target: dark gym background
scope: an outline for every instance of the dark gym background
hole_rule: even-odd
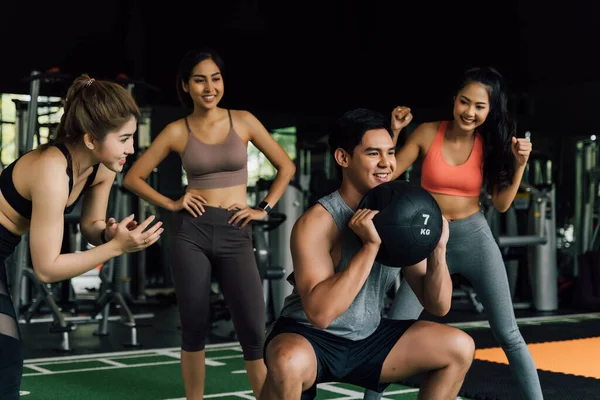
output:
[[[552,6],[548,2],[524,1],[461,2],[373,1],[188,1],[151,3],[135,0],[106,0],[94,2],[4,2],[2,9],[2,71],[0,75],[0,93],[27,93],[28,87],[22,79],[35,69],[42,71],[55,67],[74,75],[84,72],[99,78],[114,78],[119,72],[161,88],[161,93],[140,90],[136,95],[141,104],[178,106],[174,88],[174,77],[178,62],[184,51],[190,47],[209,46],[221,53],[225,61],[226,92],[223,106],[252,110],[268,128],[296,124],[300,140],[308,141],[322,135],[328,121],[352,107],[370,107],[387,113],[394,105],[403,104],[412,107],[416,122],[448,116],[456,76],[467,67],[488,64],[497,67],[506,77],[513,95],[512,107],[519,120],[519,133],[532,130],[536,149],[553,154],[555,169],[572,171],[573,142],[595,131],[600,84],[595,51],[598,35],[597,22],[600,4],[593,1],[573,1]],[[559,196],[573,191],[571,173],[556,175]]]

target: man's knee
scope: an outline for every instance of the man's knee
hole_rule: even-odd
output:
[[[304,339],[297,335],[281,334],[271,340],[267,346],[265,362],[268,368],[269,374],[279,382],[283,383],[300,381],[304,383],[310,376],[316,376],[316,358],[311,345]]]
[[[471,336],[462,331],[457,329],[452,338],[450,344],[452,351],[453,363],[461,367],[468,369],[471,365],[474,357],[475,349],[475,345],[473,340]]]

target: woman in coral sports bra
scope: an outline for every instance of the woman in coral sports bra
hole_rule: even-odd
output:
[[[285,151],[250,112],[217,107],[224,93],[221,58],[213,52],[191,51],[182,58],[177,78],[177,91],[184,108],[192,112],[188,116],[168,124],[130,169],[124,180],[124,185],[138,196],[160,207],[174,212],[169,245],[170,264],[178,303],[182,334],[181,368],[187,400],[202,399],[204,394],[205,372],[205,338],[209,329],[209,301],[212,271],[216,276],[223,294],[242,348],[248,377],[256,398],[259,398],[266,375],[266,367],[263,361],[263,350],[265,330],[265,308],[262,286],[253,250],[251,221],[264,219],[281,197],[295,172],[294,164]],[[277,175],[267,195],[257,208],[250,208],[246,202],[248,173],[247,166],[247,142],[252,142],[277,169]],[[179,154],[188,178],[188,186],[184,195],[175,201],[159,193],[145,182],[152,170],[171,152]]]
[[[454,99],[453,120],[421,124],[396,152],[397,166],[393,178],[399,177],[420,155],[424,156],[420,184],[434,196],[449,223],[450,237],[447,247],[447,263],[451,273],[458,273],[468,279],[483,305],[495,338],[504,350],[523,398],[530,400],[543,398],[535,365],[516,323],[505,267],[501,253],[480,208],[480,195],[484,182],[490,194],[495,208],[504,213],[511,204],[519,187],[532,146],[526,139],[517,139],[514,125],[507,111],[507,96],[502,76],[493,68],[474,68],[465,72]],[[424,309],[408,285],[402,284],[396,296],[389,317],[396,319],[417,319]],[[409,107],[396,107],[392,112],[392,128],[397,136],[412,118]],[[373,399],[379,397],[370,391],[367,397]]]

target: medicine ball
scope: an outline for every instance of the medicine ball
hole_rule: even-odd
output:
[[[441,236],[443,223],[441,211],[436,201],[431,194],[420,186],[404,181],[391,181],[379,185],[368,192],[359,204],[359,209],[380,210],[373,220],[376,229],[382,241],[376,261],[389,267],[401,267],[415,264],[428,257],[435,248]]]

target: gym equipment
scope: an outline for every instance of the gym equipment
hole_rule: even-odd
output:
[[[514,303],[514,308],[528,308],[532,306],[539,311],[555,311],[558,307],[558,273],[556,257],[556,227],[555,188],[553,184],[537,188],[523,181],[520,186],[520,193],[506,215],[506,235],[501,235],[499,227],[499,220],[500,216],[491,203],[491,199],[488,195],[484,203],[485,215],[497,242],[505,257],[509,249],[527,247],[527,262],[532,295],[532,302]],[[521,235],[514,234],[517,230],[517,218],[513,215],[515,207],[528,210],[527,229],[527,234]]]
[[[27,152],[33,148],[33,138],[38,126],[38,98],[40,91],[41,82],[44,81],[45,83],[64,82],[73,78],[67,74],[62,74],[58,68],[52,68],[44,73],[37,71],[32,71],[30,77],[29,77],[22,80],[30,83],[30,98],[27,116],[27,127],[25,133],[25,148]]]
[[[270,259],[271,265],[281,266],[290,275],[293,271],[293,264],[290,247],[290,242],[292,229],[297,220],[304,211],[304,193],[294,180],[288,185],[281,198],[274,208],[274,212],[282,213],[286,216],[286,220],[281,224],[279,228],[269,232],[269,239]],[[293,290],[293,286],[285,279],[279,279],[271,282],[271,290],[273,306],[275,317],[279,317],[285,299]]]
[[[69,343],[69,332],[76,330],[76,325],[72,322],[66,320],[55,300],[52,291],[52,284],[44,284],[39,281],[35,275],[33,269],[29,267],[22,268],[22,277],[28,279],[37,294],[35,299],[22,313],[22,319],[19,320],[19,323],[31,323],[35,313],[39,312],[43,302],[51,309],[52,318],[48,332],[55,333],[61,334],[61,341],[58,350],[68,352],[72,350]]]
[[[27,142],[37,138],[37,144],[42,143],[41,129],[36,129],[33,134],[35,138],[29,139],[26,135],[26,131],[30,102],[29,100],[25,100],[11,99],[15,107],[15,129],[16,135],[14,138],[14,158],[15,160],[28,151],[25,150],[34,148],[28,146]],[[58,112],[62,106],[62,102],[50,101],[45,101],[41,102],[38,102],[38,116],[41,117],[45,116],[47,117]],[[44,127],[52,129],[56,127],[57,123],[41,123],[37,122],[37,127],[40,128]],[[57,111],[48,111],[44,113],[39,112],[44,108],[49,110],[52,109]]]
[[[331,154],[328,145],[324,140],[314,143],[305,143],[299,144],[297,176],[294,184],[302,192],[303,196],[301,204],[302,210],[306,210],[315,204],[321,197],[325,196],[338,189],[341,183],[336,177],[336,163]]]
[[[426,258],[431,253],[438,243],[442,233],[442,216],[441,211],[436,201],[431,194],[421,187],[405,181],[391,181],[379,185],[369,191],[360,202],[358,209],[364,208],[380,211],[372,220],[382,241],[376,260],[381,264],[392,267],[402,267],[416,264]]]
[[[101,268],[99,275],[101,282],[100,292],[98,297],[95,302],[95,308],[89,317],[93,318],[101,312],[101,320],[98,328],[93,334],[97,336],[104,336],[108,335],[107,327],[108,321],[110,304],[113,303],[119,308],[121,316],[121,323],[130,328],[130,342],[123,344],[127,347],[138,347],[136,323],[134,315],[130,310],[120,290],[121,275],[120,272],[121,263],[128,263],[127,252],[119,257],[113,258],[106,262]],[[116,220],[120,221],[129,214],[128,203],[124,200],[125,196],[123,192],[123,173],[118,173],[113,184],[114,193],[113,208],[113,215]]]
[[[273,300],[274,296],[272,285],[272,281],[281,280],[284,276],[286,271],[285,268],[279,265],[273,264],[270,254],[267,235],[276,229],[287,220],[286,215],[278,212],[271,212],[266,219],[252,222],[253,232],[253,243],[255,256],[260,277],[263,282],[263,287],[266,315],[266,322],[268,323],[274,320],[277,313],[276,310],[278,303]]]
[[[575,236],[574,240],[576,256],[575,258],[574,275],[578,275],[578,255],[584,254],[588,251],[596,251],[600,248],[600,244],[598,238],[600,216],[598,210],[599,203],[595,200],[599,195],[598,191],[600,178],[600,154],[595,134],[588,139],[576,142],[575,167],[575,205],[574,228]]]

